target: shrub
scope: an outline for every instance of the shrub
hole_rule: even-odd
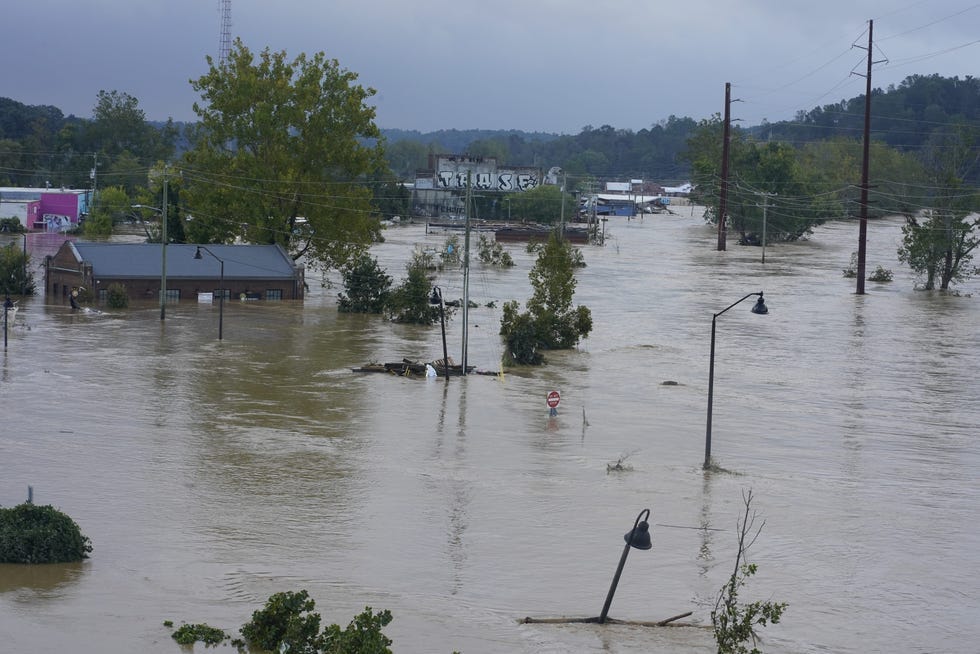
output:
[[[873,282],[890,282],[893,278],[893,271],[884,268],[879,264],[869,277],[867,279]]]
[[[485,235],[481,235],[479,239],[478,248],[478,256],[481,262],[495,266],[506,267],[511,267],[515,265],[513,259],[509,253],[504,250],[502,245],[496,241],[492,241]]]
[[[272,595],[263,609],[253,613],[252,620],[241,628],[241,633],[248,645],[266,651],[276,651],[303,654],[391,654],[389,646],[393,642],[382,633],[382,629],[392,621],[391,611],[385,610],[376,613],[369,607],[355,617],[344,630],[334,623],[320,632],[320,615],[313,612],[316,603],[309,597],[306,590],[296,592],[283,592]]]
[[[184,645],[192,645],[196,642],[200,641],[209,647],[216,646],[230,637],[222,630],[203,623],[202,623],[200,624],[183,624],[172,634],[172,638],[179,644]]]
[[[38,506],[28,502],[9,509],[0,508],[0,563],[48,563],[71,562],[85,559],[92,550],[90,540],[82,534],[78,525],[68,516],[50,506]]]
[[[274,594],[268,599],[264,608],[254,612],[251,620],[240,629],[242,635],[248,643],[263,650],[270,651],[280,650],[285,645],[290,653],[312,654],[319,651],[320,615],[312,612],[316,603],[310,599],[306,590],[295,592],[288,591]]]
[[[129,299],[128,294],[124,285],[120,283],[114,283],[109,285],[107,292],[107,307],[115,309],[120,309],[128,307],[129,303]]]

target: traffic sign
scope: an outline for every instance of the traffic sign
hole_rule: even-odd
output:
[[[548,392],[547,399],[547,403],[549,407],[554,409],[559,405],[560,401],[560,395],[558,391],[553,391]]]

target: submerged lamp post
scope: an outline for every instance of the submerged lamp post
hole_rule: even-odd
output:
[[[764,302],[762,291],[755,293],[749,293],[719,312],[714,314],[712,319],[710,353],[707,411],[705,446],[705,456],[702,469],[708,470],[710,466],[712,415],[714,370],[715,352],[716,318],[750,297],[759,296],[751,311],[756,314],[767,314],[768,310]]]
[[[197,246],[194,258],[199,259],[203,258],[201,253],[202,249],[219,262],[220,266],[219,279],[219,286],[218,290],[219,296],[219,328],[218,337],[221,341],[223,337],[223,303],[225,292],[223,286],[224,272],[224,261],[212,252],[211,250],[204,246]]]
[[[442,342],[444,357],[443,361],[444,365],[444,373],[448,384],[449,378],[449,365],[445,326],[445,314],[443,298],[440,287],[434,285],[429,301],[430,304],[439,306],[441,326]]]
[[[607,615],[623,569],[631,547],[641,550],[650,550],[652,546],[647,519],[650,514],[650,509],[644,509],[637,517],[633,527],[624,537],[626,543],[598,621],[601,624],[606,622]]]
[[[15,306],[9,295],[7,293],[3,305],[3,328],[4,350],[7,350],[8,338],[8,312]]]

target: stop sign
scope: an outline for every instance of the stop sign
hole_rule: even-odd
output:
[[[547,403],[550,408],[555,408],[559,405],[560,401],[560,395],[558,391],[553,391],[548,392],[547,399]]]

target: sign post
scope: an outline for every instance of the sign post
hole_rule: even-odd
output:
[[[557,416],[557,407],[560,402],[560,393],[556,390],[551,390],[547,395],[547,403],[550,409],[550,416]]]

